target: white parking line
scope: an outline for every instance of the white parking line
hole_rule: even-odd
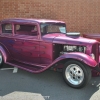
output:
[[[17,73],[18,72],[18,68],[16,67],[12,68],[4,68],[0,69],[1,70],[8,70],[12,69],[13,71],[13,73]]]
[[[17,73],[18,72],[18,68],[16,67],[14,67],[13,73]]]
[[[15,68],[3,68],[0,70],[8,70],[13,69]]]

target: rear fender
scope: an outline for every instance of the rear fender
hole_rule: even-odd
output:
[[[67,61],[67,59],[73,59],[78,60],[82,62],[91,67],[96,67],[97,66],[97,62],[88,55],[87,55],[83,53],[67,53],[63,55],[62,55],[59,57],[51,64],[48,66],[51,66],[57,63],[58,62],[66,59],[66,63]]]

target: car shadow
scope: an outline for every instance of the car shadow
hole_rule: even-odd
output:
[[[76,89],[72,88],[67,85],[66,84],[63,79],[62,74],[63,73],[58,72],[50,71],[52,70],[47,70],[41,73],[37,74],[30,73],[26,71],[19,69],[17,73],[15,74],[12,73],[12,70],[7,70],[1,71],[0,69],[0,81],[1,79],[0,86],[0,96],[4,96],[15,91],[20,91],[32,93],[39,93],[43,96],[50,96],[50,100],[81,100],[87,100],[91,99],[92,100],[95,96],[98,91],[99,91],[100,83],[99,77],[93,77],[89,83],[88,85],[81,89]]]

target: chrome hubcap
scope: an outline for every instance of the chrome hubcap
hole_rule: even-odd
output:
[[[84,74],[82,69],[81,68],[81,67],[76,64],[71,64],[66,68],[65,73],[66,78],[71,84],[76,85],[77,85],[81,84],[84,78]]]
[[[0,52],[0,65],[2,62],[2,54]]]

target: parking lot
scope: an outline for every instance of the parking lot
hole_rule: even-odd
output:
[[[63,73],[56,72],[49,70],[46,71],[42,73],[38,74],[33,74],[23,70],[20,69],[19,68],[17,73],[13,73],[13,70],[11,69],[9,70],[0,70],[0,100],[34,100],[100,100],[100,91],[99,87],[100,83],[100,77],[93,77],[90,82],[87,86],[81,89],[74,89],[66,85],[67,84],[63,81],[62,74]],[[11,66],[5,65],[3,66],[6,67],[11,68]]]

